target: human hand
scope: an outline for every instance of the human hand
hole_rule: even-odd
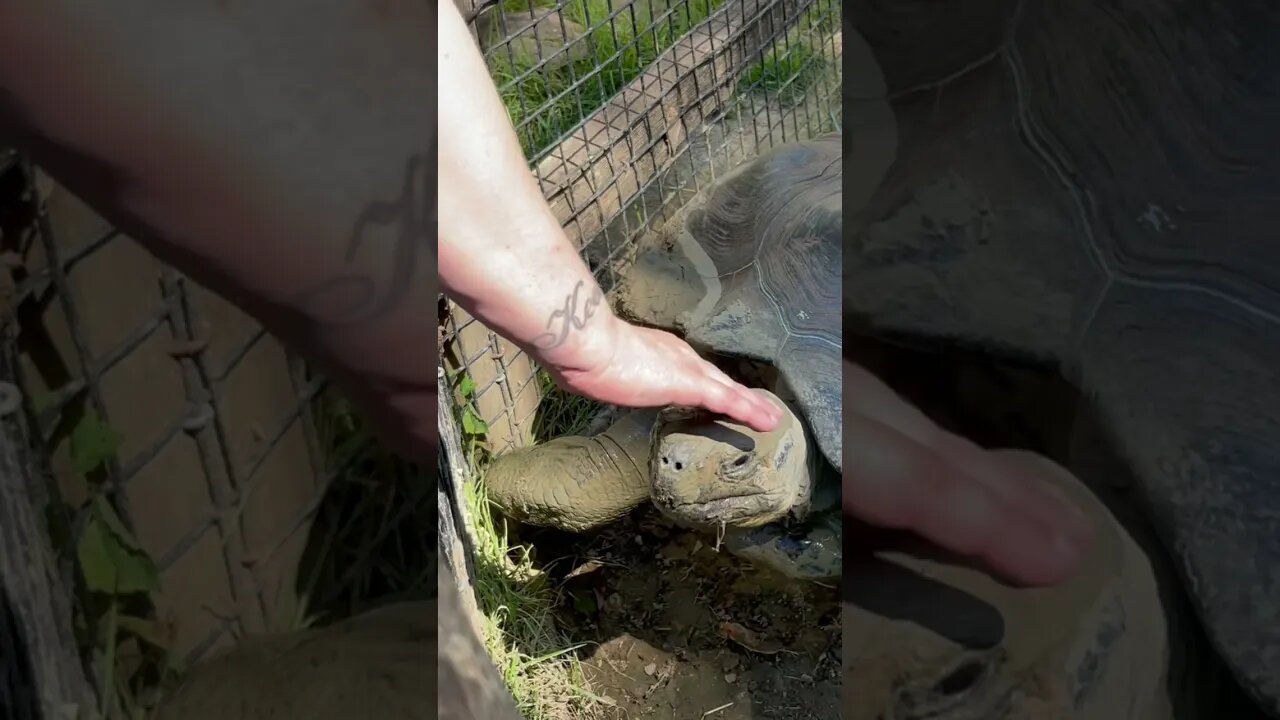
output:
[[[911,531],[947,550],[977,559],[1011,582],[1034,586],[1051,585],[1067,579],[1078,567],[1093,542],[1093,526],[1080,509],[1052,486],[1037,465],[1017,462],[1007,454],[988,451],[963,438],[943,430],[868,371],[846,361],[843,374],[844,429],[843,504],[845,513],[875,525]]]
[[[548,371],[562,388],[601,402],[631,407],[656,407],[675,405],[700,407],[728,416],[761,432],[768,432],[776,428],[782,417],[781,411],[761,395],[732,380],[717,368],[699,356],[688,343],[668,332],[635,326],[610,316],[607,325],[596,332],[602,339],[568,365],[546,364]]]

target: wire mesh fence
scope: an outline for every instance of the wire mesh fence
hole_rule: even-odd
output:
[[[247,635],[293,629],[319,609],[352,608],[358,600],[337,595],[394,592],[427,578],[389,578],[368,568],[389,537],[408,525],[421,537],[422,556],[400,565],[429,568],[434,558],[430,487],[406,465],[381,452],[320,377],[241,311],[161,263],[18,155],[0,148],[0,367],[0,420],[4,420],[5,484],[0,492],[3,538],[0,651],[5,717],[61,717],[47,712],[71,701],[82,704],[79,717],[132,717],[151,702],[167,677]],[[359,513],[379,518],[377,524],[352,521]],[[379,490],[368,490],[362,480],[377,475]],[[40,687],[47,697],[20,699]],[[347,527],[347,535],[335,541],[337,527]]]
[[[509,0],[476,4],[460,0],[533,170],[552,209],[607,292],[615,287],[631,260],[638,239],[663,222],[723,172],[773,146],[840,130],[841,7],[835,0]],[[497,454],[527,444],[557,426],[541,399],[553,386],[525,354],[442,297],[441,304],[441,354],[465,435]]]

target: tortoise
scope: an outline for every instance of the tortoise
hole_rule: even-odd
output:
[[[648,499],[683,526],[718,532],[731,551],[795,577],[834,577],[840,574],[839,472],[841,465],[841,371],[839,309],[841,150],[838,135],[780,145],[727,172],[672,220],[639,257],[616,294],[620,312],[632,320],[680,331],[701,352],[765,364],[777,373],[776,394],[760,389],[789,412],[780,429],[764,434],[720,418],[682,408],[628,412],[599,436],[562,438],[498,457],[485,473],[488,496],[510,517],[524,522],[582,532],[612,521]]]
[[[1126,478],[1117,490],[1148,519],[1209,641],[1261,713],[1280,718],[1280,277],[1280,247],[1274,240],[1280,213],[1280,154],[1273,149],[1280,120],[1277,5],[1249,0],[1177,5],[1139,0],[1079,3],[1006,0],[931,3],[887,0],[854,4],[843,31],[855,72],[845,78],[846,133],[854,175],[844,262],[843,312],[855,335],[929,345],[977,348],[1052,366],[1086,398],[1064,465],[1082,479]]]

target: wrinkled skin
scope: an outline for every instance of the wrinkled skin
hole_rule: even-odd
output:
[[[514,450],[495,458],[486,472],[484,482],[488,497],[508,518],[531,525],[552,527],[572,532],[587,532],[614,521],[649,499],[648,457],[650,453],[652,428],[656,413],[652,411],[635,411],[624,414],[602,433],[592,436],[565,436],[531,447]]]

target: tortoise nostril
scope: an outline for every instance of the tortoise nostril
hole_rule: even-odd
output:
[[[664,456],[661,459],[662,464],[666,465],[670,463],[668,457]]]
[[[683,466],[683,464],[679,462],[675,462],[674,466],[676,470],[682,470]]]

